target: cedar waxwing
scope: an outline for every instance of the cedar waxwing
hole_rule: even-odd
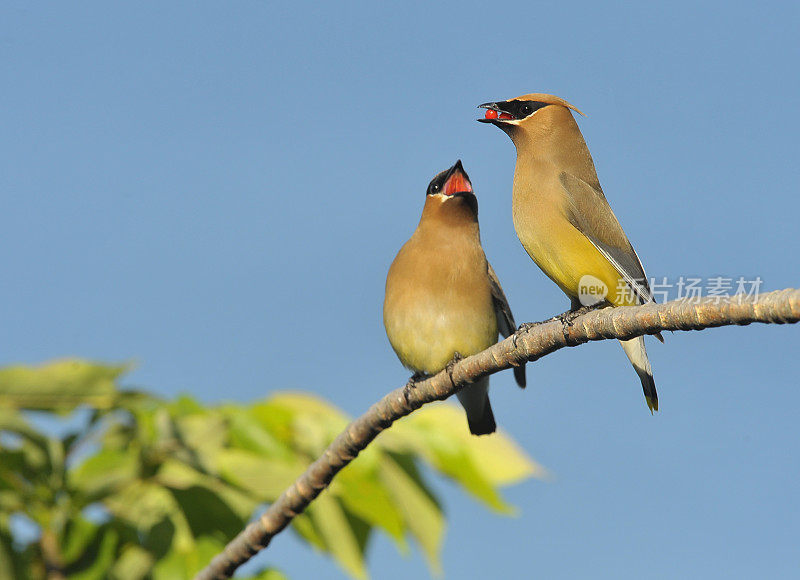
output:
[[[484,350],[497,342],[499,332],[506,337],[515,332],[516,326],[509,305],[495,273],[485,256],[480,241],[477,200],[468,177],[459,159],[453,167],[438,174],[429,184],[421,219],[412,237],[404,244],[391,265],[387,277],[383,315],[387,336],[400,361],[415,373],[409,385],[422,376],[437,374],[460,356],[469,356]],[[456,394],[466,412],[470,431],[477,436],[495,432],[496,426],[488,395],[489,377],[483,377]],[[514,369],[515,378],[520,387],[525,387],[525,370],[522,366]]]
[[[478,107],[487,109],[486,116],[478,121],[495,124],[512,139],[518,153],[513,183],[513,220],[518,237],[530,257],[572,300],[572,310],[606,301],[613,306],[642,304],[653,300],[642,264],[611,209],[602,191],[590,153],[570,109],[582,114],[577,108],[561,98],[545,94],[529,94],[506,101],[485,103]],[[643,336],[620,343],[640,378],[650,412],[658,409],[657,394]]]

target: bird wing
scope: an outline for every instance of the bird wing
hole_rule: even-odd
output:
[[[487,261],[488,271],[488,275],[490,283],[494,309],[497,320],[498,328],[503,337],[508,337],[515,332],[517,328],[510,306],[496,274],[492,266]],[[514,368],[514,374],[516,382],[521,388],[525,388],[526,383],[525,364]]]
[[[654,301],[641,261],[634,250],[601,190],[593,187],[582,179],[566,172],[561,172],[559,180],[568,197],[567,211],[569,220],[596,248],[614,267],[633,290],[641,303]]]

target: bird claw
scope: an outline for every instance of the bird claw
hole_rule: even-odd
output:
[[[448,373],[452,373],[452,370],[455,364],[466,358],[457,351],[455,351],[453,357],[447,364],[446,368],[448,371]]]
[[[445,368],[452,383],[455,385],[452,374],[454,366],[460,361],[466,358],[457,351],[455,351],[453,357],[447,364]]]
[[[594,310],[606,307],[607,303],[601,302],[594,305],[588,306],[582,306],[575,309],[567,311],[541,322],[524,323],[520,324],[517,330],[512,336],[514,348],[518,347],[518,339],[524,334],[528,332],[533,328],[539,325],[552,322],[558,322],[562,323],[565,335],[575,319]]]
[[[606,307],[606,303],[600,302],[596,304],[588,306],[583,306],[579,308],[567,311],[555,317],[554,320],[559,320],[567,327],[571,326],[575,319],[590,312]]]
[[[518,329],[514,332],[512,336],[512,340],[514,348],[517,348],[517,342],[519,338],[522,334],[526,333],[540,323],[523,323],[519,325]]]
[[[568,338],[569,329],[577,318],[592,311],[604,308],[609,305],[604,302],[600,302],[596,304],[588,306],[582,306],[578,308],[567,311],[553,318],[553,320],[561,322],[565,339]]]
[[[410,395],[412,391],[416,388],[416,383],[428,377],[425,373],[414,373],[409,379],[403,389],[403,393],[406,403],[410,403]]]

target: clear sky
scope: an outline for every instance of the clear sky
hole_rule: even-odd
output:
[[[408,378],[385,339],[381,318],[384,278],[393,256],[415,227],[432,176],[461,158],[478,194],[484,248],[500,276],[518,321],[540,320],[567,309],[567,299],[530,261],[515,236],[509,209],[515,149],[503,132],[475,122],[477,103],[548,91],[566,98],[589,115],[579,119],[607,196],[651,277],[763,278],[762,291],[799,286],[800,134],[800,5],[793,3],[668,2],[472,3],[135,2],[7,2],[0,11],[0,266],[0,363],[35,362],[66,355],[139,363],[129,382],[168,396],[187,391],[205,401],[250,400],[280,389],[311,390],[355,415]],[[528,391],[516,390],[509,372],[493,378],[492,402],[499,425],[554,474],[550,481],[519,484],[506,494],[521,510],[516,519],[494,516],[442,480],[436,482],[449,518],[443,561],[446,578],[783,578],[797,575],[800,531],[799,327],[751,326],[666,335],[666,345],[647,340],[663,410],[651,417],[635,374],[614,341],[558,352],[530,366]],[[266,559],[296,578],[339,578],[336,566],[284,533],[272,545]],[[403,558],[380,536],[371,547],[370,569],[379,580],[428,576],[418,551]]]

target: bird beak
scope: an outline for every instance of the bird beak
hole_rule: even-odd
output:
[[[498,126],[506,124],[514,119],[513,115],[504,108],[505,102],[487,102],[477,107],[487,109],[486,117],[477,119],[477,121],[484,123],[491,123]],[[490,113],[492,110],[494,114]]]
[[[442,193],[447,196],[451,196],[468,193],[474,193],[468,176],[464,170],[460,158],[448,171],[443,188]]]

